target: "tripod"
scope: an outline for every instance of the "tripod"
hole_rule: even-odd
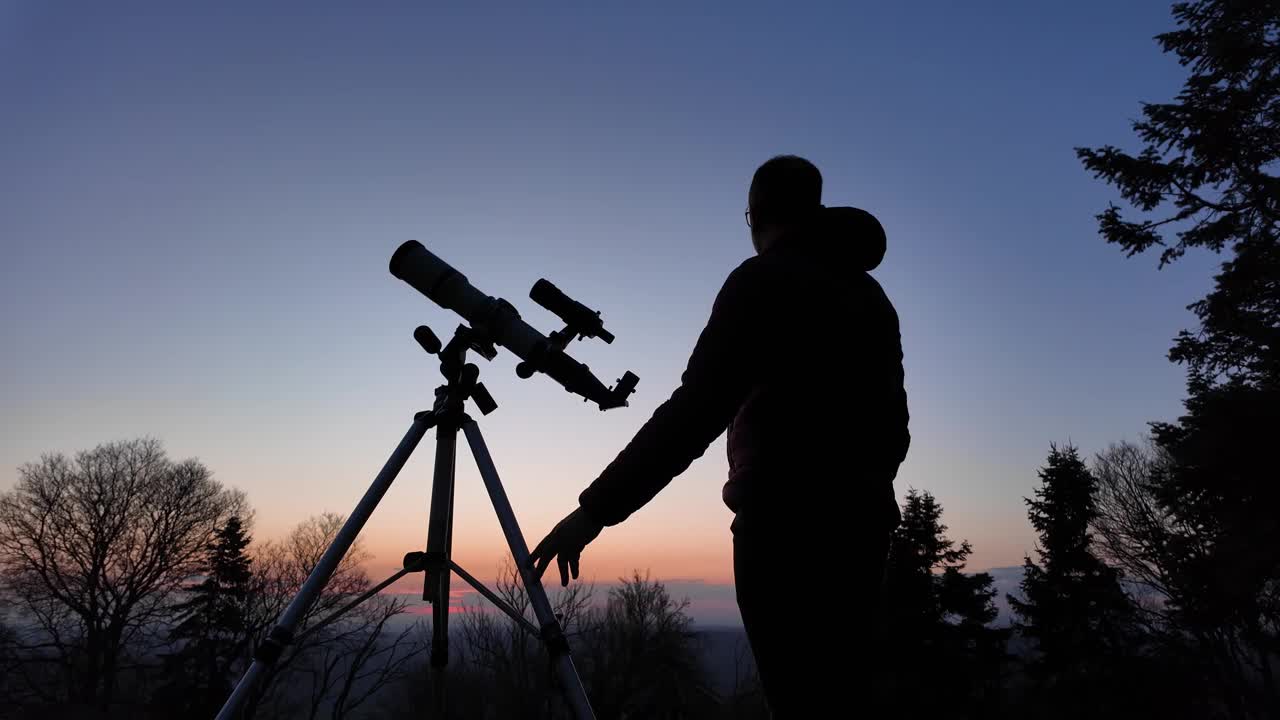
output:
[[[563,695],[575,718],[589,720],[595,717],[572,659],[567,638],[530,563],[528,549],[477,423],[465,413],[465,402],[470,398],[485,416],[498,407],[478,378],[478,367],[466,361],[466,352],[473,350],[490,360],[497,353],[493,343],[477,330],[461,324],[445,348],[425,325],[416,329],[415,338],[429,354],[438,354],[446,383],[435,390],[434,410],[416,413],[411,426],[271,632],[257,650],[252,663],[217,716],[217,720],[234,720],[257,682],[293,640],[296,629],[411,454],[426,433],[434,427],[437,439],[426,552],[411,552],[404,557],[403,569],[323,620],[303,635],[315,632],[409,573],[425,572],[423,599],[432,604],[433,625],[430,658],[433,678],[434,702],[438,717],[446,717],[445,669],[448,661],[448,608],[451,571],[459,576],[531,634],[540,639],[550,655]],[[539,625],[534,624],[453,561],[451,557],[457,436],[459,429],[465,435],[511,551]]]

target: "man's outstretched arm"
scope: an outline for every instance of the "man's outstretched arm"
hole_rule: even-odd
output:
[[[599,534],[601,527],[617,525],[646,504],[683,471],[726,429],[751,387],[766,348],[751,341],[762,318],[765,296],[760,262],[753,257],[734,270],[719,291],[707,323],[697,341],[678,386],[595,481],[579,495],[580,507],[563,520],[532,553],[539,577],[554,557],[559,557],[562,585],[567,585],[569,569],[578,577],[577,561],[582,548]]]

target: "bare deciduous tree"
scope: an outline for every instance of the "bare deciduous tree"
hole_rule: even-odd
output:
[[[1108,564],[1121,570],[1135,597],[1137,609],[1150,630],[1165,625],[1164,607],[1171,600],[1173,591],[1169,573],[1171,559],[1166,549],[1177,522],[1157,498],[1158,478],[1170,462],[1167,453],[1149,439],[1141,444],[1126,442],[1113,444],[1094,457],[1093,470],[1098,483],[1096,500],[1097,514],[1093,524],[1099,554]]]
[[[145,438],[104,444],[70,458],[56,452],[19,468],[19,483],[0,497],[0,574],[26,620],[37,628],[24,645],[42,649],[64,669],[64,697],[79,702],[109,706],[128,657],[167,620],[169,598],[197,569],[208,540],[231,514],[244,511],[244,495],[221,486],[198,460],[172,461],[156,439]]]
[[[1196,524],[1196,519],[1182,517],[1161,500],[1160,491],[1167,486],[1164,476],[1175,464],[1163,447],[1149,440],[1143,444],[1117,443],[1095,457],[1094,469],[1098,482],[1098,516],[1094,524],[1101,557],[1125,573],[1150,637],[1192,648],[1197,658],[1206,659],[1221,693],[1233,703],[1253,695],[1259,682],[1274,696],[1273,658],[1277,648],[1265,638],[1276,629],[1265,615],[1237,615],[1211,625],[1197,620],[1196,614],[1207,597],[1211,599],[1221,590],[1187,583],[1188,574],[1179,565],[1204,564],[1214,551],[1212,535]],[[1264,585],[1260,594],[1264,601],[1276,597],[1276,583]],[[1246,713],[1242,704],[1232,712]]]
[[[384,596],[374,597],[316,632],[308,632],[337,610],[373,586],[362,566],[369,556],[356,541],[298,627],[295,640],[262,679],[258,693],[247,702],[243,718],[251,718],[260,713],[270,717],[344,718],[384,687],[401,678],[424,648],[409,626],[393,631],[388,624],[405,612],[405,600]],[[345,518],[329,513],[303,520],[283,541],[266,543],[254,553],[254,579],[250,595],[250,649],[264,639],[334,539]]]
[[[668,592],[664,584],[636,573],[610,590],[606,608],[591,611],[585,634],[588,646],[585,666],[597,712],[602,716],[673,717],[680,715],[693,716],[719,704],[700,659],[692,620],[688,613],[689,599],[675,599]]]
[[[463,605],[462,622],[463,662],[479,675],[483,685],[493,689],[489,710],[499,717],[520,713],[527,717],[556,717],[560,691],[553,677],[548,654],[542,643],[486,601]],[[594,591],[590,584],[575,584],[552,594],[549,599],[571,644],[582,632]],[[496,594],[536,626],[538,622],[514,561],[505,555],[495,583]],[[540,712],[533,712],[533,707],[541,707]]]
[[[334,688],[336,693],[332,706],[332,718],[339,720],[353,713],[381,691],[407,675],[411,668],[413,659],[425,651],[426,645],[415,639],[415,626],[406,626],[397,631],[390,630],[387,626],[389,622],[405,612],[406,602],[403,598],[390,598],[383,595],[355,610],[360,616],[364,632],[355,635],[345,643],[342,652],[350,658],[346,672],[339,676]]]

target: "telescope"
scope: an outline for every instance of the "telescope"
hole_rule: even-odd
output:
[[[597,404],[601,411],[625,406],[639,379],[628,370],[612,389],[605,386],[588,367],[572,358],[564,349],[572,338],[597,337],[610,344],[615,337],[605,329],[599,313],[569,297],[545,279],[540,279],[531,290],[530,297],[557,315],[566,323],[566,327],[548,337],[526,323],[513,305],[504,299],[492,297],[475,288],[464,275],[414,239],[402,244],[394,253],[389,264],[390,272],[442,307],[454,311],[469,323],[473,334],[481,338],[480,344],[494,344],[507,348],[522,360],[516,371],[520,377],[527,378],[537,371],[546,374],[569,391]],[[491,360],[493,353],[480,353]]]

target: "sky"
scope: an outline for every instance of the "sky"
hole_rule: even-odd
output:
[[[862,206],[881,218],[890,243],[876,276],[900,312],[913,443],[895,487],[928,490],[940,500],[951,538],[971,541],[970,570],[1018,565],[1035,544],[1025,507],[1051,443],[1075,443],[1086,456],[1179,415],[1184,373],[1165,356],[1176,333],[1196,320],[1185,307],[1207,291],[1217,259],[1200,253],[1160,270],[1154,255],[1130,258],[1098,237],[1094,215],[1119,196],[1083,169],[1072,149],[1111,143],[1132,150],[1140,102],[1171,99],[1185,73],[1152,39],[1172,26],[1167,2],[820,4],[524,4],[164,2],[61,3],[0,1],[0,487],[12,487],[24,462],[138,436],[159,437],[173,458],[199,457],[222,482],[248,493],[258,539],[277,537],[311,514],[349,512],[438,383],[436,364],[411,339],[422,322],[446,338],[460,320],[388,274],[387,261],[400,243],[417,238],[488,294],[512,300],[533,325],[550,332],[558,321],[527,298],[531,285],[544,277],[601,313],[617,341],[575,343],[573,353],[609,384],[628,369],[641,377],[630,407],[600,413],[542,376],[519,381],[509,352],[480,368],[500,408],[480,423],[530,547],[576,504],[577,496],[674,388],[723,278],[752,251],[743,215],[751,172],[772,154],[807,156],[824,174],[824,203]],[[628,523],[608,530],[583,554],[583,577],[606,584],[637,569],[688,588],[709,587],[707,604],[724,603],[732,572],[723,438]],[[427,437],[362,534],[374,574],[387,574],[425,541],[433,442]],[[507,548],[471,458],[460,454],[454,554],[478,576],[493,577]],[[798,604],[841,573],[828,578],[788,578]],[[836,352],[838,327],[830,338],[803,338],[799,353]],[[806,392],[841,379],[814,377]]]

